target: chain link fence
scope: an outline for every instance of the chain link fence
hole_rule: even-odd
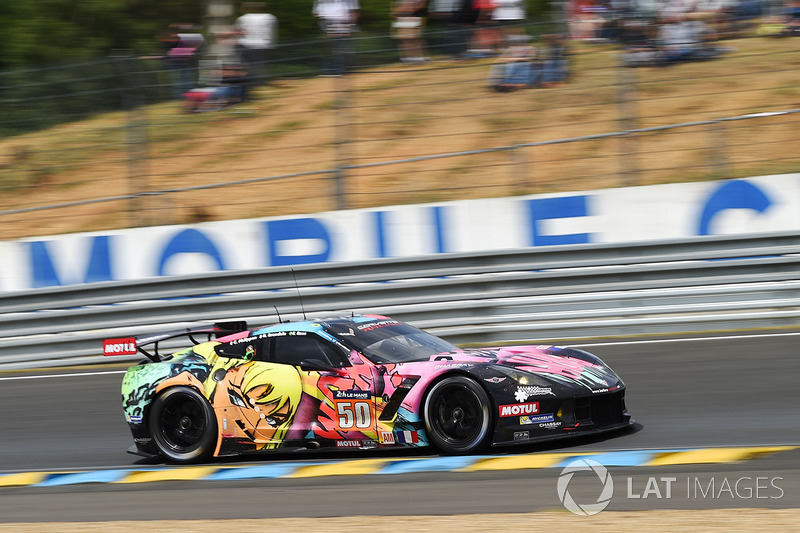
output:
[[[462,33],[439,30],[426,34],[426,63],[402,63],[391,35],[352,36],[283,45],[272,51],[265,65],[265,80],[245,80],[249,93],[245,101],[194,102],[172,99],[170,68],[160,59],[138,58],[121,51],[106,59],[56,68],[0,73],[0,239],[158,224],[189,223],[398,204],[737,177],[798,171],[800,164],[795,145],[800,97],[796,68],[800,53],[792,39],[742,38],[726,41],[718,58],[670,65],[626,66],[619,43],[570,41],[568,48],[569,77],[563,85],[498,92],[489,76],[507,57],[498,52],[482,58],[466,55]],[[224,84],[220,74],[227,59],[206,56],[197,64],[196,85],[211,92]],[[529,60],[538,65],[546,60],[549,43],[543,36],[559,25],[527,27]]]

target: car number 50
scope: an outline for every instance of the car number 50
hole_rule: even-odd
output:
[[[359,402],[342,401],[336,402],[339,418],[339,427],[342,429],[350,429],[354,428],[363,429],[368,428],[372,426],[371,417],[371,411],[369,402]]]

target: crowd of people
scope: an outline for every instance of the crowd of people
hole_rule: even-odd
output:
[[[572,39],[599,42],[619,42],[623,48],[622,59],[629,66],[669,65],[677,62],[715,59],[731,49],[718,43],[723,39],[754,33],[764,17],[777,13],[779,18],[783,18],[780,5],[763,0],[572,0],[569,5],[569,34]],[[791,31],[791,6],[799,0],[787,0],[786,18],[784,31]]]
[[[764,15],[772,15],[771,24],[779,26],[776,35],[794,35],[800,32],[800,0],[788,0],[782,13],[766,13],[764,0],[569,0],[565,5],[567,21],[561,33],[553,33],[534,38],[527,33],[526,0],[395,0],[392,4],[391,36],[396,40],[400,60],[409,63],[423,63],[429,60],[425,40],[425,25],[435,21],[439,36],[435,54],[468,58],[494,58],[488,77],[489,85],[500,92],[532,87],[551,87],[563,85],[569,77],[568,46],[569,41],[614,42],[621,46],[623,63],[629,66],[666,65],[680,61],[713,59],[728,51],[718,40],[739,34]],[[276,47],[278,37],[276,16],[268,13],[266,2],[245,2],[241,16],[226,30],[213,34],[218,60],[205,87],[197,87],[197,54],[206,41],[201,33],[174,24],[164,40],[165,58],[171,75],[174,96],[185,101],[188,109],[195,111],[215,109],[246,100],[251,87],[267,82],[269,75],[270,51]],[[311,15],[316,18],[327,45],[323,74],[339,75],[344,72],[352,44],[349,37],[357,31],[360,8],[358,0],[315,0]]]
[[[276,47],[278,36],[278,22],[275,16],[267,12],[265,2],[245,2],[242,6],[242,14],[227,29],[213,33],[213,45],[216,49],[216,57],[200,77],[199,59],[202,47],[207,43],[201,32],[186,25],[172,24],[167,39],[161,39],[166,52],[163,57],[170,73],[173,97],[182,100],[188,111],[211,111],[246,101],[252,88],[265,82],[268,78],[269,52]]]

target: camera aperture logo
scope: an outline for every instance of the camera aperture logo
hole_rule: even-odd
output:
[[[594,515],[605,509],[609,504],[613,496],[613,480],[611,476],[603,465],[590,459],[576,459],[568,464],[562,471],[558,479],[557,492],[560,500],[567,510],[577,515],[588,516]],[[569,484],[576,472],[590,472],[594,472],[599,479],[602,488],[596,501],[592,503],[577,503],[569,492]]]

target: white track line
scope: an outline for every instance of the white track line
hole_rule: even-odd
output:
[[[735,335],[723,336],[701,337],[678,338],[662,339],[650,339],[633,341],[603,342],[580,344],[567,344],[571,347],[587,347],[614,346],[663,343],[708,341],[715,340],[734,340],[758,338],[790,336],[800,336],[800,332],[795,332],[791,333],[788,332],[784,333],[757,334],[745,335]]]
[[[127,370],[120,370],[118,371],[110,371],[90,372],[66,374],[48,374],[44,375],[22,376],[0,377],[0,381],[15,380],[41,379],[48,378],[75,377],[116,374],[124,374]]]

